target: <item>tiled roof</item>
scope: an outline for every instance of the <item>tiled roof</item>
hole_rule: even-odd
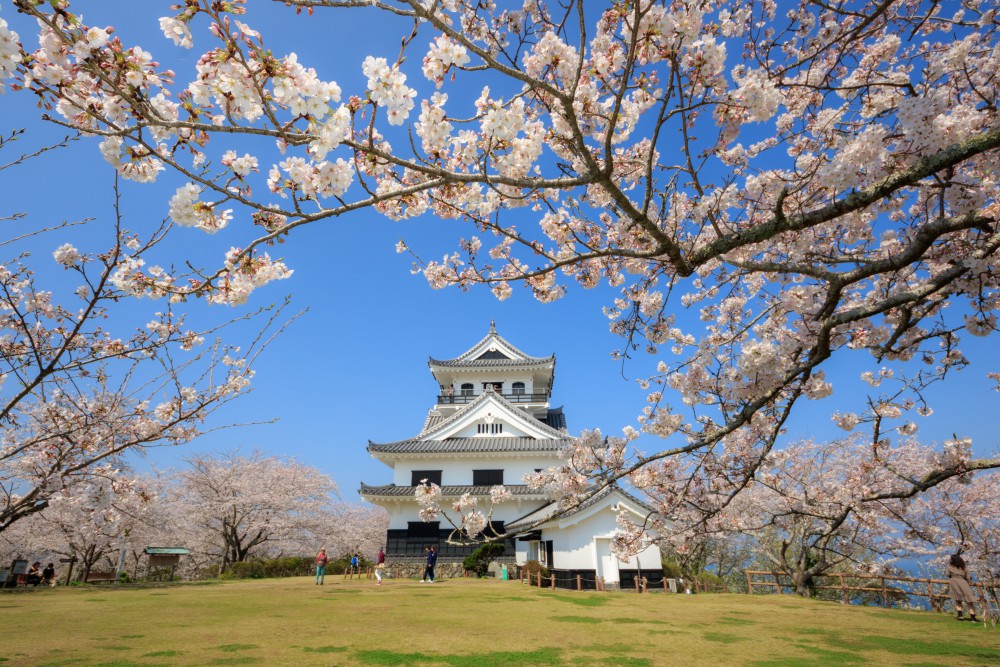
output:
[[[377,486],[370,486],[362,483],[359,492],[362,496],[393,497],[414,497],[416,486],[397,486],[393,484]],[[475,496],[489,496],[492,486],[454,485],[441,486],[442,497],[459,497],[466,493]],[[513,496],[524,497],[530,496],[543,497],[543,492],[530,490],[527,485],[505,485],[505,489]]]
[[[479,368],[516,368],[545,366],[554,363],[554,354],[544,358],[512,359],[463,359],[459,358],[446,360],[440,360],[429,357],[428,366]]]
[[[567,429],[567,421],[562,406],[555,408],[550,408],[544,418],[540,420],[547,424],[549,426],[556,429],[563,430]]]
[[[436,411],[430,411],[420,432],[425,432],[433,429],[446,418],[439,413],[435,414]]]
[[[566,433],[550,426],[546,421],[537,419],[532,416],[522,412],[519,408],[505,399],[499,394],[492,392],[486,392],[479,395],[471,402],[466,404],[460,409],[448,416],[433,420],[433,425],[430,418],[425,422],[425,427],[417,437],[427,437],[447,430],[448,426],[463,419],[467,413],[475,410],[483,403],[489,401],[496,401],[509,411],[515,424],[519,419],[523,419],[537,427],[540,432],[551,435],[553,439],[562,439],[566,437]]]
[[[526,354],[514,346],[496,332],[495,323],[491,322],[488,334],[474,345],[456,358],[448,360],[440,360],[430,359],[429,365],[451,366],[500,367],[541,365],[554,362],[554,354],[544,358],[533,357]],[[515,355],[518,359],[506,359],[488,358],[497,355],[489,355],[490,349],[498,347],[506,350]],[[486,354],[486,359],[480,356]]]
[[[612,484],[558,517],[564,519],[579,513],[601,501],[616,491],[635,504],[649,512],[654,513],[654,509],[634,496],[626,492],[616,485]],[[506,524],[505,528],[509,531],[519,531],[532,525],[548,521],[550,516],[556,512],[557,503],[551,503],[522,517]]]
[[[431,440],[411,439],[389,443],[375,443],[370,441],[367,450],[371,453],[492,453],[501,452],[522,453],[527,452],[550,453],[560,449],[569,444],[570,438],[539,439],[524,437],[470,437],[466,438],[450,438],[442,440]]]

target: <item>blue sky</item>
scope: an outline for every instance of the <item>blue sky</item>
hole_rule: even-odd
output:
[[[622,342],[608,331],[608,321],[601,311],[616,291],[600,288],[588,292],[571,287],[568,297],[548,305],[539,304],[523,289],[515,289],[514,297],[499,303],[487,290],[430,290],[423,278],[411,275],[408,255],[396,255],[394,244],[401,238],[437,259],[472,232],[460,224],[425,218],[396,224],[371,211],[329,220],[296,231],[287,244],[271,250],[296,271],[292,277],[259,292],[247,310],[293,294],[293,309],[309,309],[258,363],[253,393],[215,414],[215,425],[279,418],[278,423],[221,430],[184,447],[155,450],[138,466],[175,464],[186,452],[257,448],[295,458],[331,474],[347,500],[356,500],[359,482],[384,483],[391,477],[364,449],[368,440],[391,441],[416,435],[438,389],[425,364],[428,357],[447,358],[460,354],[486,334],[492,319],[499,332],[528,354],[557,356],[553,404],[565,406],[570,429],[601,428],[605,433],[619,434],[624,425],[634,425],[646,395],[635,383],[624,379],[621,365],[608,354]],[[112,169],[101,159],[95,139],[86,139],[0,175],[0,215],[13,211],[30,213],[27,222],[7,223],[3,239],[16,235],[23,225],[46,226],[65,220],[93,217],[96,221],[66,234],[48,235],[31,241],[32,263],[41,280],[67,288],[67,276],[51,259],[51,251],[68,239],[89,250],[100,250],[112,218]],[[252,0],[246,21],[261,31],[277,56],[296,51],[300,61],[316,68],[321,78],[337,80],[346,94],[364,90],[360,64],[366,53],[394,60],[403,28],[363,22],[369,14],[357,12],[358,24],[340,22],[333,34],[328,12],[318,11],[316,17],[295,16],[293,10],[261,0]],[[972,437],[978,455],[997,453],[992,416],[999,404],[985,373],[996,369],[994,342],[966,336],[962,347],[974,364],[927,394],[936,413],[920,421],[920,436],[938,442],[954,433]],[[177,49],[158,31],[157,18],[168,13],[169,2],[107,0],[73,3],[89,24],[114,25],[126,45],[140,44],[177,71],[179,82],[190,80],[194,63],[208,42],[195,28],[195,50]],[[825,401],[801,404],[789,426],[789,437],[829,438],[843,433],[836,429],[828,416],[836,410],[857,409],[857,377],[864,370],[878,369],[865,352],[836,355],[826,372],[835,383],[835,395]],[[146,230],[167,214],[167,200],[183,180],[166,171],[154,186],[123,183],[125,226]],[[66,132],[38,121],[38,110],[30,96],[10,93],[0,98],[0,130],[26,126],[21,152],[44,144]],[[175,229],[170,250],[203,263],[217,262],[227,247],[248,239],[239,219],[214,238],[192,229]],[[124,303],[111,325],[127,328],[144,325],[147,315],[163,305],[148,301]],[[8,4],[0,12],[27,44],[33,44],[32,25],[17,17]],[[192,316],[201,320],[223,319],[246,309],[194,306]],[[419,77],[419,54],[429,38],[418,39],[409,83],[423,94],[430,91]],[[656,358],[642,356],[624,368],[628,378],[640,377],[655,366]],[[660,445],[655,439],[639,441],[648,452]],[[9,161],[15,151],[0,154],[0,164]],[[458,89],[475,99],[479,89]],[[365,35],[364,44],[347,36]]]

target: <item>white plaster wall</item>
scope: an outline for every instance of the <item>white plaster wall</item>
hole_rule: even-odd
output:
[[[464,373],[455,377],[453,384],[455,395],[461,395],[461,386],[464,382],[473,384],[473,395],[477,396],[483,393],[483,382],[500,382],[502,386],[502,394],[512,394],[512,383],[522,381],[525,385],[525,393],[529,394],[533,393],[534,386],[533,381],[533,376],[529,374],[523,375],[505,376],[501,377],[504,371],[490,373]]]
[[[616,529],[616,514],[609,508],[605,508],[579,522],[557,531],[549,529],[543,531],[543,539],[552,539],[554,552],[554,567],[558,569],[596,569],[594,537],[610,537]]]
[[[543,456],[527,458],[501,457],[489,458],[479,455],[474,458],[458,458],[410,459],[396,460],[394,468],[392,482],[398,486],[411,486],[413,470],[442,470],[441,485],[471,485],[473,480],[473,470],[496,469],[504,470],[504,484],[523,485],[523,475],[532,473],[537,469],[543,469],[561,464],[561,459],[555,456]]]
[[[597,569],[597,554],[594,541],[596,537],[611,538],[617,529],[615,512],[608,506],[578,522],[559,529],[547,528],[543,530],[543,539],[553,541],[554,565],[555,569]],[[625,569],[636,569],[637,565],[643,569],[659,569],[661,565],[659,547],[652,545],[627,561],[619,561],[619,567]]]

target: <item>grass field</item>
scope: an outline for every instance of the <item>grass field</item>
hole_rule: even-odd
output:
[[[109,586],[66,588],[0,594],[0,667],[29,666],[338,665],[528,666],[609,665],[614,666],[691,665],[993,665],[1000,664],[1000,632],[938,614],[851,607],[784,596],[628,594],[539,590],[519,583],[488,580],[449,580],[431,585],[389,580],[380,588],[365,580],[330,577],[321,588],[308,578],[179,585],[164,588],[118,589]]]

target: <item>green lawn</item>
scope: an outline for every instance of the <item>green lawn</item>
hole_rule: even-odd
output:
[[[230,582],[142,589],[116,589],[109,586],[65,588],[0,594],[0,667],[19,665],[103,665],[121,667],[137,665],[414,665],[459,666],[600,665],[623,666],[706,664],[751,665],[1000,665],[1000,632],[932,613],[891,611],[805,600],[787,596],[625,594],[539,590],[519,583],[488,580],[449,580],[425,586],[417,582],[389,580],[380,588],[367,581],[328,577],[325,586],[317,587],[310,578]]]

